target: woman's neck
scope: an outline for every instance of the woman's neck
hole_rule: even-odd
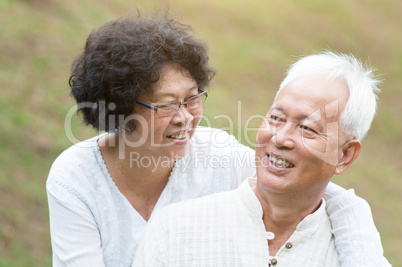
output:
[[[141,153],[141,149],[134,148],[126,145],[122,146],[118,133],[110,133],[98,140],[99,147],[108,170],[112,178],[122,194],[127,198],[132,205],[145,220],[148,220],[159,198],[169,179],[174,163],[173,161],[168,164],[161,164],[151,155],[145,155]],[[147,165],[140,165],[140,158],[148,157]]]

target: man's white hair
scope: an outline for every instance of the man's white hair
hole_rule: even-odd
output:
[[[349,98],[340,118],[340,123],[344,133],[350,136],[354,136],[357,140],[362,140],[367,133],[369,129],[377,109],[377,93],[381,91],[378,87],[380,80],[376,79],[373,73],[373,68],[361,62],[352,55],[338,54],[328,51],[324,51],[323,53],[312,55],[302,57],[290,67],[285,78],[282,82],[275,98],[276,98],[281,90],[290,82],[302,76],[307,76],[321,74],[325,74],[330,79],[342,79],[347,83],[349,91]]]

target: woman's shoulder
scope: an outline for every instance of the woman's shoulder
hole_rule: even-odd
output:
[[[63,165],[71,163],[75,163],[80,161],[84,159],[86,160],[89,158],[93,158],[93,152],[99,149],[97,142],[99,138],[99,136],[95,136],[93,137],[88,139],[74,144],[68,148],[59,155],[54,162],[54,164],[61,164]]]
[[[235,136],[227,132],[220,129],[202,126],[198,126],[192,139],[191,140],[191,146],[198,148],[205,148],[209,150],[214,150],[221,151],[219,150],[232,151],[239,151],[237,150],[253,153],[252,149],[242,144],[237,140]]]
[[[70,180],[74,178],[78,180],[82,178],[81,176],[87,173],[95,172],[98,168],[99,162],[100,153],[99,148],[97,141],[99,138],[99,136],[95,136],[91,138],[77,143],[73,145],[64,151],[56,158],[51,167],[48,178],[48,182],[57,179],[57,180],[66,179]]]
[[[217,136],[226,137],[233,136],[228,134],[227,132],[217,128],[215,128],[204,126],[198,126],[195,131],[194,137],[203,138],[208,138],[208,137],[216,135]]]
[[[196,130],[192,139],[197,145],[202,145],[218,147],[222,147],[235,144],[239,144],[239,143],[234,136],[220,129],[202,126],[198,126]]]

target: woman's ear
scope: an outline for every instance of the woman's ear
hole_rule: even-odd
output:
[[[342,157],[339,161],[337,167],[336,165],[335,174],[339,175],[340,174],[350,166],[354,161],[359,156],[361,148],[361,142],[358,140],[354,139],[352,140],[347,142],[342,148],[342,152],[343,156]]]

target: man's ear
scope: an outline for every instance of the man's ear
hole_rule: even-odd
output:
[[[352,140],[347,142],[342,148],[342,152],[343,156],[342,157],[339,161],[337,167],[336,165],[335,174],[339,175],[340,174],[350,166],[355,159],[359,156],[361,148],[361,144],[359,140],[354,139]]]

